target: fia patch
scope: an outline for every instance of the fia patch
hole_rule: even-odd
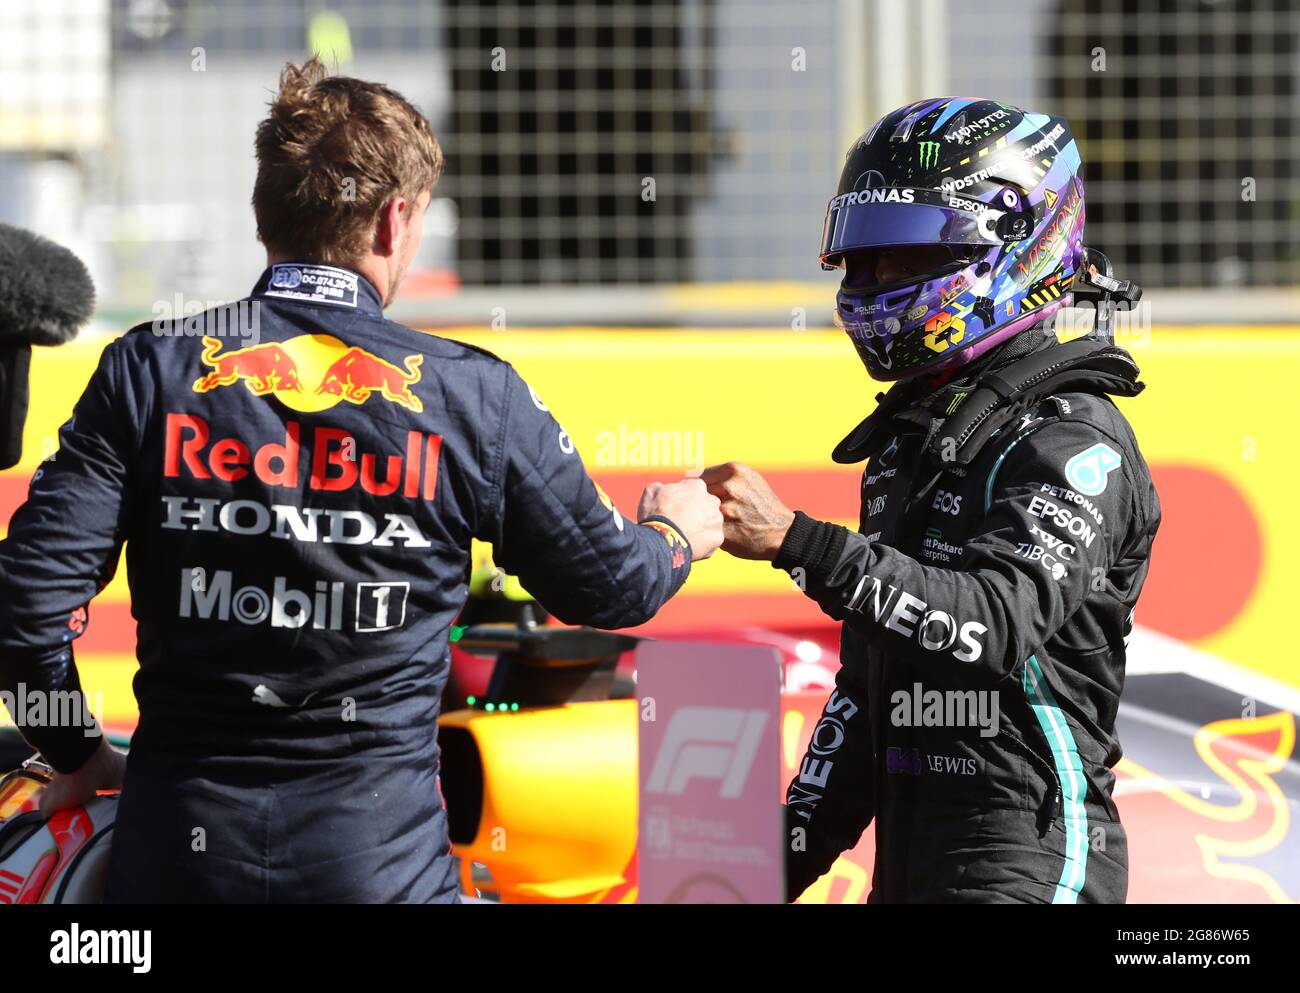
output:
[[[274,264],[265,295],[317,303],[330,303],[355,308],[357,304],[358,284],[359,275],[350,271],[330,266],[309,265]]]

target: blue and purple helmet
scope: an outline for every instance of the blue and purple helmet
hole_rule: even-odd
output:
[[[1083,257],[1084,201],[1078,147],[1064,118],[1027,112],[989,99],[953,97],[919,101],[889,113],[858,139],[847,154],[836,195],[828,205],[820,256],[824,269],[846,268],[837,299],[836,322],[847,331],[872,376],[883,381],[941,372],[965,363],[1066,306]],[[880,284],[874,276],[874,265],[854,265],[876,253],[917,245],[938,246],[926,270]]]

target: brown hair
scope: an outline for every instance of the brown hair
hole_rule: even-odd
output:
[[[252,199],[260,239],[269,251],[308,262],[350,265],[367,253],[378,212],[397,195],[414,202],[421,191],[434,187],[444,166],[441,149],[426,118],[402,96],[381,84],[330,74],[316,56],[299,67],[287,63],[267,118],[258,125],[255,142],[258,171]]]

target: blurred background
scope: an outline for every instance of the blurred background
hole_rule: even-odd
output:
[[[1176,290],[1177,314],[1238,320],[1243,302],[1265,319],[1276,296],[1224,295],[1223,290],[1291,287],[1300,275],[1296,98],[1300,19],[1292,0],[855,0],[535,0],[7,0],[0,35],[0,220],[35,228],[77,248],[91,264],[107,318],[128,321],[181,288],[189,298],[223,300],[243,293],[262,268],[248,199],[254,175],[252,136],[284,60],[315,51],[345,73],[384,81],[412,99],[430,118],[449,155],[416,279],[408,286],[401,317],[439,323],[483,320],[493,306],[510,306],[526,322],[725,323],[708,296],[676,301],[661,288],[735,281],[813,284],[785,294],[822,324],[830,301],[815,256],[822,215],[849,142],[886,110],[923,96],[984,95],[1070,118],[1086,163],[1089,238],[1150,290]],[[770,294],[749,301],[748,321],[789,325],[788,307]],[[502,293],[520,287],[546,289],[541,295]]]
[[[0,16],[0,221],[31,228],[76,250],[89,264],[100,294],[96,322],[74,345],[37,351],[24,463],[0,477],[0,534],[108,340],[135,324],[243,297],[265,265],[249,204],[255,171],[253,135],[285,62],[317,53],[344,73],[389,83],[428,114],[448,156],[418,259],[389,315],[404,323],[470,340],[511,359],[561,419],[599,481],[626,513],[645,483],[732,458],[759,466],[789,503],[819,517],[857,523],[858,474],[829,462],[832,445],[870,410],[877,390],[830,319],[837,273],[822,273],[816,259],[823,216],[848,145],[888,109],[928,96],[979,95],[1069,117],[1084,159],[1088,241],[1147,291],[1143,305],[1118,326],[1150,389],[1121,406],[1136,428],[1165,508],[1149,581],[1138,608],[1121,729],[1126,744],[1150,741],[1151,727],[1178,728],[1177,745],[1140,751],[1120,765],[1120,794],[1153,798],[1152,819],[1181,825],[1196,878],[1135,879],[1134,898],[1297,899],[1300,895],[1299,767],[1293,754],[1300,688],[1292,630],[1298,560],[1291,383],[1300,378],[1299,8],[1290,0],[486,0],[5,0]],[[653,623],[656,634],[760,628],[798,639],[802,656],[835,658],[835,627],[773,569],[720,555],[697,567],[687,588]],[[107,692],[110,722],[133,725],[134,628],[122,571],[96,602],[78,656],[86,685]],[[1161,842],[1131,831],[1135,865]],[[1213,742],[1245,742],[1226,765],[1212,758]]]

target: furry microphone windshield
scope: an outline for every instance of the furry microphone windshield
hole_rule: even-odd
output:
[[[94,313],[95,291],[89,272],[80,259],[70,251],[35,233],[0,223],[0,348],[15,345],[60,345],[72,339]]]
[[[70,251],[35,233],[0,223],[0,471],[15,466],[22,456],[22,434],[27,412],[29,396],[28,375],[32,345],[53,346],[72,340],[94,312],[95,290],[86,266]]]

